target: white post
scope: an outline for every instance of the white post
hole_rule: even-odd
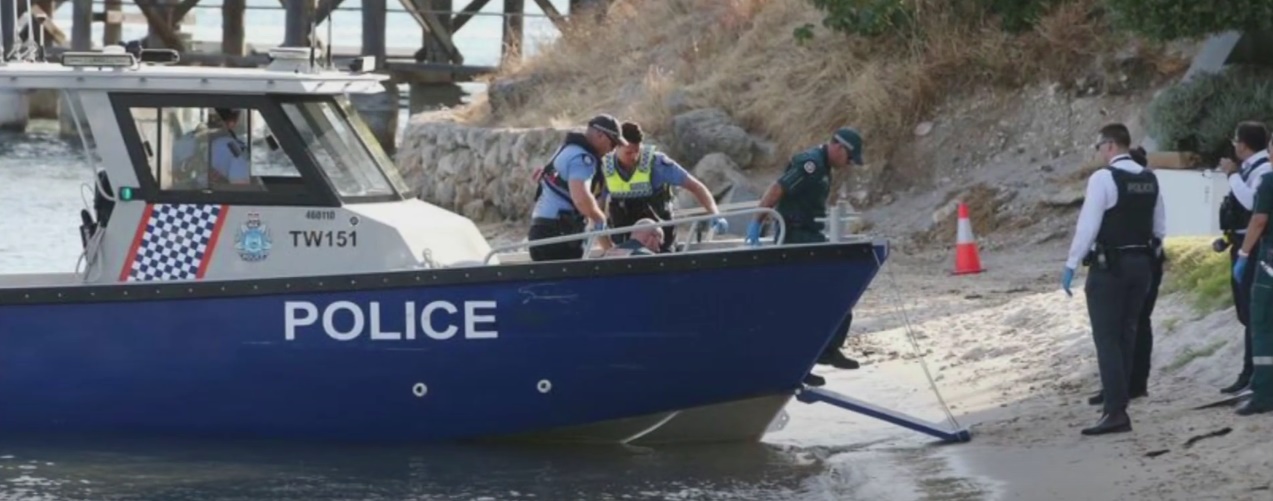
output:
[[[843,202],[838,202],[831,207],[827,218],[826,223],[828,230],[829,241],[833,243],[839,243],[842,239],[842,226],[841,222],[843,206]]]
[[[0,130],[16,132],[25,132],[29,117],[29,100],[27,91],[16,90],[0,92]]]

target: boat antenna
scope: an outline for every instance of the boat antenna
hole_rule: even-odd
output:
[[[317,25],[316,16],[311,16],[311,23],[309,35],[310,40],[309,41],[310,48],[309,61],[310,68],[313,69],[315,64],[317,45],[318,37],[316,29]]]

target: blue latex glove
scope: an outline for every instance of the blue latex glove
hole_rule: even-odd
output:
[[[761,223],[758,221],[753,221],[748,225],[747,235],[745,241],[748,245],[759,246],[760,242]]]
[[[1248,257],[1239,255],[1235,263],[1233,270],[1233,275],[1236,281],[1241,285],[1244,272],[1245,268],[1248,263]]]
[[[711,228],[717,233],[722,233],[727,232],[729,227],[728,223],[726,219],[722,217],[718,217],[712,221]]]
[[[1073,268],[1066,267],[1063,272],[1061,280],[1061,284],[1063,289],[1069,297],[1073,296],[1071,289],[1071,283],[1072,283],[1075,271]]]

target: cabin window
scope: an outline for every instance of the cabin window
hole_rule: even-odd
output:
[[[332,101],[282,102],[283,111],[295,126],[307,150],[327,176],[338,193],[343,198],[359,198],[393,196],[397,194],[394,187],[377,165],[376,161],[362,144],[359,137]]]
[[[300,174],[291,160],[280,148],[268,125],[254,108],[134,107],[129,109],[137,128],[150,171],[161,191],[269,191],[263,178],[299,178]]]

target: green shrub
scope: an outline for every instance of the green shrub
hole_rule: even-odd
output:
[[[1166,90],[1151,103],[1148,109],[1148,132],[1166,149],[1197,152],[1209,163],[1214,164],[1218,159],[1231,153],[1231,141],[1236,124],[1244,120],[1257,120],[1273,125],[1273,69],[1260,67],[1231,67],[1218,74],[1197,75],[1188,82]]]
[[[1115,21],[1115,25],[1155,40],[1163,41],[1194,38],[1229,30],[1252,32],[1273,29],[1273,3],[1268,0],[1228,0],[1223,2],[1200,0],[1106,0]]]
[[[1167,258],[1167,265],[1161,290],[1163,294],[1174,292],[1182,292],[1192,299],[1193,305],[1197,312],[1205,314],[1233,305],[1230,284],[1232,270],[1227,252],[1217,253],[1212,250],[1211,245],[1212,238],[1200,237],[1174,237],[1166,239],[1164,247]]]
[[[876,36],[899,33],[911,26],[914,20],[914,1],[910,0],[810,0],[816,8],[826,13],[822,23],[824,27],[836,32],[869,36]]]
[[[810,0],[814,6],[824,12],[823,26],[835,32],[873,37],[890,34],[908,34],[913,27],[916,13],[937,8],[941,2],[943,7],[953,8],[961,19],[978,20],[986,16],[998,17],[1003,30],[1016,33],[1031,29],[1046,10],[1062,0]],[[796,32],[797,39],[807,39],[809,32]]]

